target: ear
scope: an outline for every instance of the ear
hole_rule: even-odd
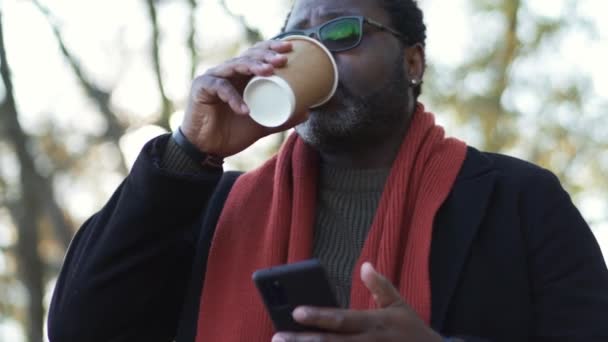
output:
[[[407,79],[411,81],[412,80],[422,81],[424,74],[426,66],[426,62],[425,49],[421,43],[414,44],[416,45],[406,47],[404,50],[404,59],[406,75]]]

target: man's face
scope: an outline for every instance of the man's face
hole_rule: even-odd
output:
[[[351,150],[387,136],[402,128],[411,102],[408,90],[404,58],[404,47],[397,37],[388,32],[380,30],[364,23],[362,43],[354,49],[334,54],[339,69],[340,81],[337,92],[330,102],[321,107],[311,110],[309,120],[297,126],[296,131],[309,144],[321,150]],[[297,0],[285,31],[314,27],[340,16],[361,15],[379,22],[387,26],[392,26],[388,13],[379,5],[381,1],[359,0]]]

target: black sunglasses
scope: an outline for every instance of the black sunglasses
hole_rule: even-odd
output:
[[[303,35],[316,38],[328,48],[332,52],[340,52],[352,49],[356,47],[361,43],[363,36],[363,24],[366,23],[382,31],[389,32],[403,41],[408,40],[405,36],[393,29],[375,21],[362,16],[347,16],[334,19],[315,27],[307,29],[288,31],[280,34],[272,39],[282,39],[289,36],[298,35]]]

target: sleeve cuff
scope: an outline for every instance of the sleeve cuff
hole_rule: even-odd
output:
[[[160,158],[160,167],[164,169],[178,173],[191,174],[195,174],[204,172],[205,168],[183,151],[183,149],[176,143],[172,137],[168,137],[164,150]]]

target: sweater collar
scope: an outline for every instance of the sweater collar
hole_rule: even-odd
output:
[[[321,190],[327,190],[341,192],[382,192],[387,179],[390,172],[390,168],[370,169],[360,169],[338,168],[325,165],[320,165],[320,169],[319,186]]]

